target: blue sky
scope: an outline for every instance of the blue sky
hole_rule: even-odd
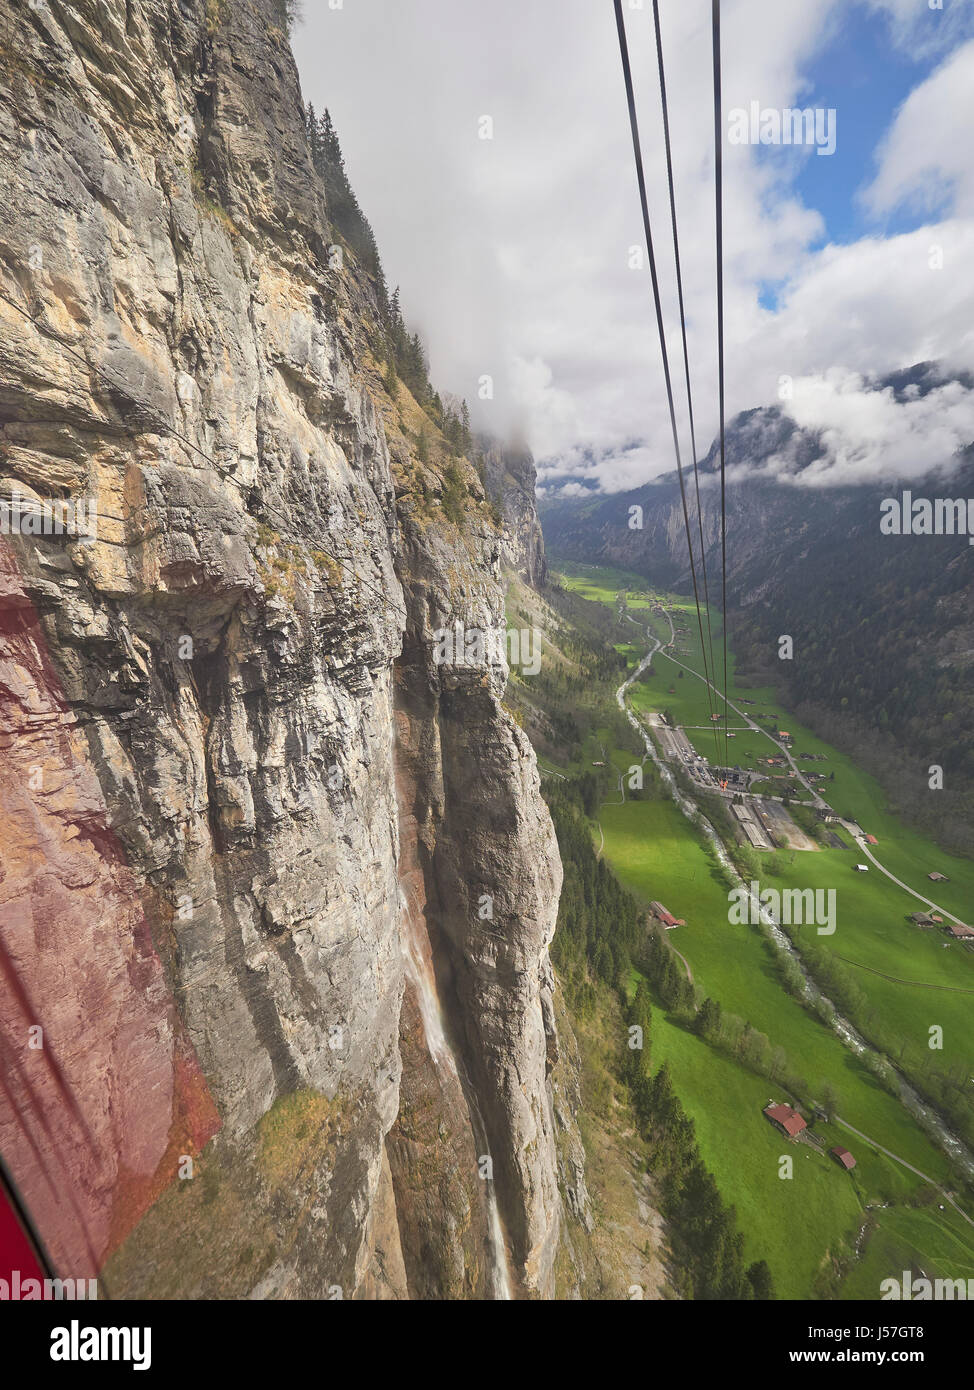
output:
[[[374,0],[337,9],[311,4],[296,47],[307,99],[332,111],[356,193],[373,224],[390,285],[400,284],[406,316],[427,342],[437,385],[469,401],[478,428],[526,440],[538,458],[540,475],[618,491],[673,468],[672,444],[648,274],[631,256],[643,237],[612,6],[589,0],[493,0],[486,6],[436,0]],[[930,358],[974,371],[974,163],[968,147],[974,123],[974,0],[947,0],[939,13],[925,0],[724,0],[724,108],[836,107],[837,153],[824,158],[802,148],[726,143],[724,167],[727,414],[779,402],[782,380],[795,385],[788,412],[828,439],[836,483],[871,477],[892,466],[902,477],[945,460],[974,436],[974,394],[897,406],[877,399],[870,381]],[[711,10],[707,0],[661,0],[697,437],[704,453],[717,427]],[[680,361],[652,13],[649,2],[626,14],[671,355]],[[484,113],[494,122],[489,141],[478,134]],[[494,384],[489,398],[477,393],[485,376]]]
[[[807,87],[797,100],[804,107],[835,109],[838,135],[835,154],[824,157],[806,149],[755,148],[756,161],[784,165],[785,176],[794,178],[793,190],[806,206],[822,214],[822,234],[810,240],[810,250],[828,244],[850,244],[863,236],[877,233],[887,236],[913,231],[925,223],[928,213],[916,207],[900,206],[879,220],[864,206],[860,194],[873,180],[882,143],[900,107],[917,85],[934,72],[942,58],[942,49],[932,44],[920,50],[896,41],[889,14],[858,3],[852,3],[834,15],[820,47],[808,57],[803,74]],[[777,306],[777,283],[765,281],[759,288],[760,306],[773,311]],[[939,23],[943,16],[931,10],[931,24]]]
[[[838,138],[834,156],[802,156],[802,170],[794,186],[805,203],[822,214],[827,228],[824,240],[846,243],[878,228],[860,205],[858,195],[875,174],[875,155],[896,113],[915,86],[933,72],[940,59],[929,50],[919,56],[894,43],[888,16],[858,4],[849,7],[831,27],[826,45],[813,57],[806,70],[809,87],[801,105],[836,109]],[[917,213],[899,209],[883,221],[882,230],[888,235],[913,230],[925,220]]]

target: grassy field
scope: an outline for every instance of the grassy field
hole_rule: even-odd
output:
[[[751,1075],[693,1035],[669,1023],[659,1010],[654,1012],[651,1045],[654,1066],[666,1060],[682,1103],[695,1124],[702,1157],[718,1179],[724,1198],[737,1208],[748,1260],[767,1259],[779,1298],[796,1299],[808,1297],[828,1256],[850,1251],[861,1219],[861,1203],[854,1187],[827,1157],[816,1153],[808,1146],[789,1143],[760,1113],[775,1090],[766,1079]],[[781,1156],[792,1158],[792,1178],[779,1177]]]
[[[559,568],[559,572],[566,581],[566,585],[589,600],[614,603],[617,594],[622,590],[645,590],[645,580],[632,573],[616,569],[579,564],[565,564]],[[646,597],[634,597],[630,605],[634,609],[647,609],[649,605]]]
[[[846,756],[811,733],[779,705],[774,689],[744,686],[737,680],[733,651],[728,652],[728,698],[768,730],[786,728],[794,737],[792,752],[804,772],[825,772],[824,796],[840,815],[856,821],[879,841],[873,852],[892,873],[917,891],[968,922],[974,913],[974,861],[949,855],[889,813],[881,786]],[[654,675],[644,677],[633,693],[634,708],[671,710],[678,724],[701,725],[709,723],[708,688],[661,653],[654,662]],[[727,749],[733,763],[749,766],[749,759],[776,753],[772,741],[749,732],[739,733]],[[670,607],[683,613],[689,636],[683,639],[692,655],[678,659],[700,674],[703,670],[693,604],[680,600],[667,600]],[[700,738],[699,751],[712,758],[713,740],[706,735]],[[949,884],[931,884],[926,875],[934,871],[947,874]],[[669,627],[654,614],[652,627],[659,635],[668,637]],[[797,757],[801,753],[819,754],[825,761],[806,761]],[[741,720],[730,710],[728,728],[740,728]],[[718,656],[718,664],[722,681],[722,662]],[[772,717],[760,721],[761,713]],[[689,735],[696,745],[698,736]]]
[[[653,1058],[670,1062],[678,1092],[698,1125],[701,1145],[727,1199],[736,1203],[754,1250],[768,1259],[782,1297],[808,1297],[834,1256],[850,1256],[866,1205],[893,1204],[871,1213],[862,1260],[853,1260],[841,1296],[878,1297],[879,1281],[917,1260],[919,1232],[947,1263],[955,1250],[971,1258],[973,1230],[952,1212],[904,1205],[926,1199],[932,1191],[911,1174],[848,1133],[834,1140],[852,1148],[860,1165],[851,1176],[805,1147],[788,1145],[759,1114],[775,1085],[658,1014]],[[643,899],[658,898],[688,925],[671,933],[672,944],[687,958],[699,988],[766,1035],[817,1099],[830,1086],[842,1117],[941,1183],[950,1184],[948,1160],[837,1037],[783,990],[769,946],[757,928],[729,925],[726,889],[686,819],[669,799],[617,802],[613,793],[598,813],[606,857],[621,880]],[[761,857],[761,873],[777,886],[836,888],[839,929],[815,940],[850,961],[870,1016],[898,1037],[901,1059],[922,1063],[931,1024],[945,1029],[939,1065],[971,1066],[970,995],[894,983],[860,968],[864,964],[901,979],[954,988],[974,987],[974,955],[933,932],[920,932],[905,917],[921,905],[875,870],[868,875],[853,875],[854,850],[782,851]],[[923,893],[931,867],[952,878],[934,900],[960,913],[965,891],[974,902],[974,864],[950,859],[887,814],[878,786],[835,750],[815,738],[777,704],[774,691],[737,686],[729,657],[729,697],[768,729],[784,727],[794,735],[793,752],[821,753],[826,762],[798,762],[803,769],[835,774],[822,791],[843,815],[854,817],[881,842],[874,851],[892,871]],[[678,724],[709,724],[707,687],[658,652],[652,670],[631,691],[634,709],[668,710]],[[669,640],[669,623],[645,608],[651,592],[643,581],[590,568],[565,583],[614,606],[620,589],[640,589],[638,623]],[[734,763],[775,753],[772,742],[750,732],[729,743]],[[678,660],[702,670],[693,607],[680,602],[688,632],[677,641],[692,654]],[[777,1177],[777,1155],[785,1149],[797,1157],[792,1181]],[[632,751],[608,747],[606,758],[622,771],[633,763]],[[646,651],[639,638],[625,650],[632,667]],[[712,734],[704,728],[699,749],[714,759]]]
[[[862,1258],[849,1273],[843,1288],[843,1297],[858,1299],[876,1299],[883,1279],[901,1277],[903,1270],[912,1269],[929,1278],[974,1279],[974,1232],[949,1210],[941,1213],[935,1204],[926,1208],[897,1207],[881,1213],[881,1220],[865,1241]]]
[[[824,849],[815,854],[783,851],[761,856],[762,878],[770,878],[775,886],[835,889],[839,922],[834,935],[816,939],[856,969],[856,982],[869,1000],[863,1022],[883,1023],[898,1035],[898,1059],[921,1069],[930,1063],[929,1030],[935,1024],[944,1029],[943,1048],[936,1057],[938,1069],[974,1073],[974,1042],[969,1025],[972,996],[959,991],[974,989],[974,952],[936,931],[922,931],[908,921],[909,914],[923,909],[923,904],[871,867],[868,875],[856,875],[851,868],[860,857],[853,850]],[[946,856],[934,845],[887,813],[879,784],[855,767],[850,759],[810,733],[778,705],[773,690],[740,688],[734,680],[732,652],[729,658],[729,699],[738,704],[742,696],[755,703],[741,706],[753,717],[769,714],[768,727],[786,728],[794,736],[793,755],[803,768],[825,772],[822,794],[841,815],[855,820],[880,842],[872,852],[898,879],[967,922],[974,907],[974,863]],[[672,662],[658,653],[652,676],[644,677],[634,691],[633,706],[643,709],[669,708],[678,722],[698,722],[707,710],[706,686],[686,673],[681,681]],[[756,765],[747,755],[774,752],[771,741],[751,732],[734,740],[732,759],[744,766]],[[713,756],[710,734],[689,735],[701,752]],[[949,876],[949,884],[931,884],[925,875],[935,868]],[[685,663],[700,670],[699,641],[688,640],[694,653]],[[807,763],[797,758],[803,752],[820,755],[825,760]],[[872,971],[913,983],[899,985]]]
[[[605,835],[605,856],[621,880],[646,901],[659,898],[673,914],[686,919],[687,925],[671,932],[672,942],[689,963],[697,986],[768,1037],[772,1045],[783,1047],[794,1069],[806,1079],[812,1097],[819,1100],[829,1084],[837,1095],[839,1111],[849,1122],[937,1180],[949,1179],[947,1159],[928,1140],[900,1104],[882,1088],[856,1056],[783,990],[774,967],[774,958],[758,928],[728,923],[727,893],[680,811],[668,800],[602,807],[599,820]]]

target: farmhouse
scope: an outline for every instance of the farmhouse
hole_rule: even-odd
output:
[[[928,873],[928,880],[935,882],[949,882],[949,878],[938,871]]]
[[[664,926],[668,930],[677,926],[686,925],[684,920],[673,917],[661,903],[653,900],[650,904],[650,908],[653,914]]]
[[[949,923],[947,927],[948,933],[956,939],[974,939],[974,929],[953,923]]]
[[[830,1154],[847,1172],[856,1166],[856,1161],[849,1151],[839,1146],[835,1146],[830,1150]]]
[[[923,912],[917,912],[910,915],[910,919],[917,925],[923,927],[930,927],[934,925],[934,919],[930,914]]]
[[[878,841],[876,837],[868,833],[865,837],[866,842],[871,845],[878,845]]]
[[[762,1113],[783,1133],[790,1138],[795,1138],[807,1128],[806,1121],[790,1105],[769,1103]]]
[[[858,864],[854,866],[854,871],[858,873],[863,873],[868,872],[868,866],[862,864]]]

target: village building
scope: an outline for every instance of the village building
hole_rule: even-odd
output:
[[[798,1137],[807,1127],[805,1119],[789,1105],[769,1103],[762,1113],[783,1133],[788,1137],[793,1139]]]
[[[678,926],[685,926],[685,920],[675,918],[659,901],[650,901],[650,908],[653,914],[661,923],[668,930]]]
[[[839,1146],[835,1146],[829,1151],[831,1155],[847,1172],[856,1167],[856,1161],[852,1154],[846,1149]]]

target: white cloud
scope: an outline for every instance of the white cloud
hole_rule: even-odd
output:
[[[922,56],[943,51],[961,42],[974,31],[974,15],[965,0],[942,0],[939,4],[924,0],[867,0],[870,8],[885,14],[890,21],[891,35],[895,43],[915,56]]]
[[[974,39],[956,52],[909,96],[900,109],[880,153],[880,170],[865,196],[866,205],[876,214],[889,213],[905,203],[925,212],[937,212],[945,205],[952,205],[956,213],[966,216],[974,215],[974,168],[967,140],[960,137],[960,132],[974,130]]]
[[[956,381],[947,382],[924,395],[914,394],[911,399],[897,401],[892,389],[878,390],[858,374],[833,369],[823,377],[804,378],[795,383],[795,395],[788,412],[802,428],[818,435],[824,448],[824,458],[802,470],[800,485],[818,487],[883,480],[909,480],[949,464],[958,451],[974,440],[974,394]],[[774,457],[753,472],[787,479],[791,460]]]
[[[296,43],[307,98],[331,108],[359,199],[373,222],[390,283],[401,283],[406,314],[429,342],[434,380],[468,401],[482,428],[523,433],[549,477],[568,472],[611,491],[631,487],[674,466],[648,271],[628,268],[629,247],[642,245],[641,224],[612,6],[582,0],[492,0],[491,5],[457,5],[451,0],[363,0],[338,12],[316,5]],[[794,179],[807,150],[782,151],[780,160],[759,160],[750,147],[725,145],[725,273],[728,413],[775,401],[779,379],[877,374],[937,355],[974,367],[974,327],[965,308],[974,296],[974,173],[964,165],[974,90],[967,47],[953,54],[906,103],[889,134],[869,202],[878,215],[933,186],[936,221],[917,232],[821,249],[822,219],[795,196]],[[705,453],[716,429],[715,284],[710,25],[706,0],[662,0],[699,454]],[[803,73],[852,0],[783,6],[779,0],[728,0],[724,7],[724,106],[792,106],[807,90]],[[678,408],[686,419],[659,111],[651,3],[627,16]],[[889,13],[898,42],[941,44],[960,31],[953,19],[935,32],[912,0],[867,0]],[[495,401],[478,403],[475,383],[484,372],[496,378]],[[775,309],[761,306],[760,290],[767,281],[781,286]],[[843,443],[842,459],[869,469],[871,456]],[[477,119],[493,116],[495,140],[477,140]],[[931,270],[931,247],[943,246],[944,270]]]

